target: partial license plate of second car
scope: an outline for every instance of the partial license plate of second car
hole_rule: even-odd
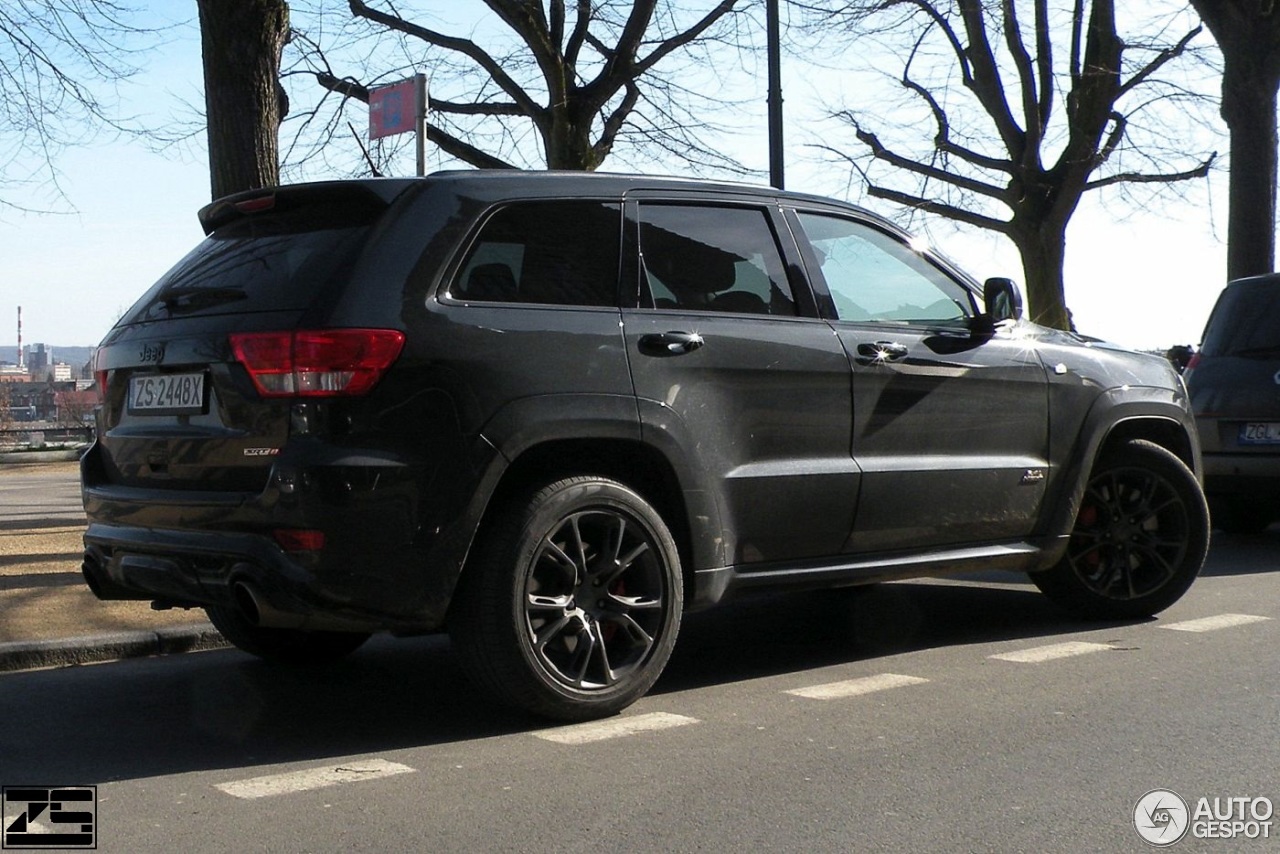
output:
[[[154,414],[197,414],[204,411],[205,377],[203,373],[181,373],[177,374],[152,374],[132,377],[130,381],[128,408],[131,413]]]
[[[1240,444],[1280,444],[1280,422],[1249,422],[1241,425],[1238,440]]]

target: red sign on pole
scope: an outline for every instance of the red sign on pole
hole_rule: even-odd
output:
[[[416,82],[413,77],[390,85],[371,89],[369,93],[369,138],[374,139],[416,130],[417,113]]]

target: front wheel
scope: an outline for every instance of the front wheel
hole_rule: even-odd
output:
[[[640,698],[661,674],[674,645],[682,610],[681,568],[676,546],[662,518],[642,497],[621,483],[598,477],[574,477],[560,480],[496,512],[461,579],[448,628],[465,670],[478,684],[501,701],[539,715],[562,720],[584,720],[614,714]]]
[[[1129,619],[1153,615],[1177,601],[1194,581],[1205,559],[1209,538],[1209,515],[1203,492],[1194,474],[1171,452],[1146,440],[1130,440],[1103,455],[1091,473],[1065,556],[1054,568],[1030,576],[1034,582],[1049,598],[1082,616],[1100,619]]]

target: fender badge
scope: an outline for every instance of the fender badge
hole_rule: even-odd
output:
[[[279,448],[245,448],[242,455],[249,457],[273,456],[279,454]]]
[[[1027,469],[1021,479],[1021,484],[1026,485],[1038,483],[1044,481],[1046,476],[1043,469]]]

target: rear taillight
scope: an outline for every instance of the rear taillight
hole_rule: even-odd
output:
[[[93,353],[92,360],[92,366],[93,372],[97,385],[100,401],[105,402],[107,393],[108,371],[102,364],[105,360],[103,357],[101,348],[96,348]]]
[[[283,550],[291,553],[315,551],[323,550],[325,543],[325,536],[323,532],[318,530],[276,529],[272,531],[274,538]]]
[[[400,354],[404,341],[404,334],[394,330],[372,329],[334,329],[326,330],[231,334],[230,343],[236,360],[245,367],[259,393],[265,397],[325,397],[362,395],[372,389]]]

